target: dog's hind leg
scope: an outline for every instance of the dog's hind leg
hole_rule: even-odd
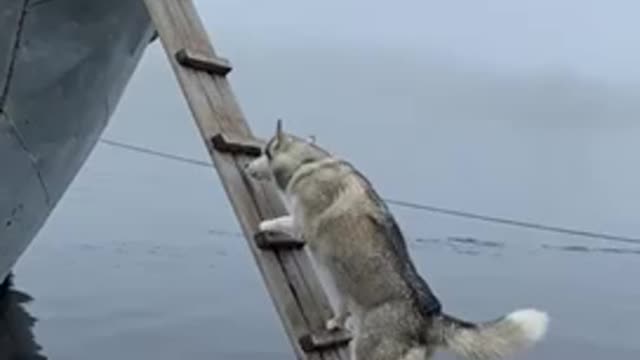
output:
[[[373,334],[359,333],[353,341],[352,346],[351,360],[425,360],[429,357],[423,347],[414,347],[404,342],[395,340],[382,332],[377,332]]]
[[[346,303],[345,299],[339,299],[338,304],[335,308],[335,315],[326,322],[326,329],[330,331],[334,331],[346,328],[346,322],[350,315]]]
[[[326,321],[325,328],[330,331],[334,331],[342,329],[346,329],[346,323],[351,315],[349,311],[348,300],[345,294],[341,292],[338,288],[331,270],[318,259],[316,257],[312,251],[308,252],[313,268],[314,268],[322,287],[326,293],[332,309],[334,313],[334,316]]]
[[[426,360],[430,358],[430,353],[427,352],[425,348],[421,347],[416,347],[411,349],[399,360]]]

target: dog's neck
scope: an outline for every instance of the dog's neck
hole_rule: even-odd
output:
[[[318,160],[304,163],[296,169],[283,189],[282,189],[284,193],[288,194],[292,194],[295,190],[296,185],[315,172],[327,166],[332,166],[337,163],[342,162],[342,160],[338,158],[332,157],[329,157]]]

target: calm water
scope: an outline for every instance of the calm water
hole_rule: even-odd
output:
[[[237,72],[231,79],[252,126],[262,135],[270,134],[276,117],[284,116],[285,126],[302,134],[315,134],[320,143],[349,158],[365,171],[385,196],[503,216],[637,237],[640,233],[639,172],[636,167],[640,129],[636,91],[579,81],[570,76],[527,74],[513,75],[436,63],[412,53],[399,54],[337,45],[320,49],[253,39],[258,43],[243,47],[228,29],[219,36],[224,53],[235,60]],[[289,346],[244,240],[236,235],[238,227],[214,171],[99,145],[17,268],[14,300],[8,316],[0,319],[0,335],[10,330],[20,345],[51,359],[79,360],[207,358],[241,360],[292,358]],[[521,306],[535,306],[547,310],[553,318],[548,338],[523,359],[639,359],[640,250],[614,243],[511,228],[403,209],[393,208],[409,240],[416,263],[451,313],[474,320],[489,319]],[[150,48],[104,137],[203,159],[207,157],[158,47]],[[396,72],[379,72],[400,61]],[[272,66],[286,57],[287,67]]]

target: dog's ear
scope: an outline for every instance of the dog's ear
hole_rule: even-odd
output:
[[[278,119],[277,121],[276,128],[276,138],[278,142],[280,142],[284,139],[284,135],[282,123],[282,119]]]

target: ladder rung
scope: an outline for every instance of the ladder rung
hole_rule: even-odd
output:
[[[299,343],[304,352],[317,351],[342,346],[348,344],[352,337],[350,332],[345,330],[338,330],[336,331],[326,331],[321,333],[309,334],[303,336],[299,339]]]
[[[302,240],[294,238],[286,234],[281,232],[269,231],[259,231],[254,235],[254,239],[258,247],[262,249],[297,249],[302,248],[306,243]]]
[[[182,65],[193,69],[203,71],[222,76],[226,76],[232,69],[230,62],[226,59],[218,57],[213,57],[184,48],[183,48],[176,52],[175,57],[178,62]]]
[[[225,153],[240,154],[255,157],[262,155],[262,145],[258,140],[238,139],[234,139],[221,133],[218,133],[211,138],[212,145],[217,151]]]

